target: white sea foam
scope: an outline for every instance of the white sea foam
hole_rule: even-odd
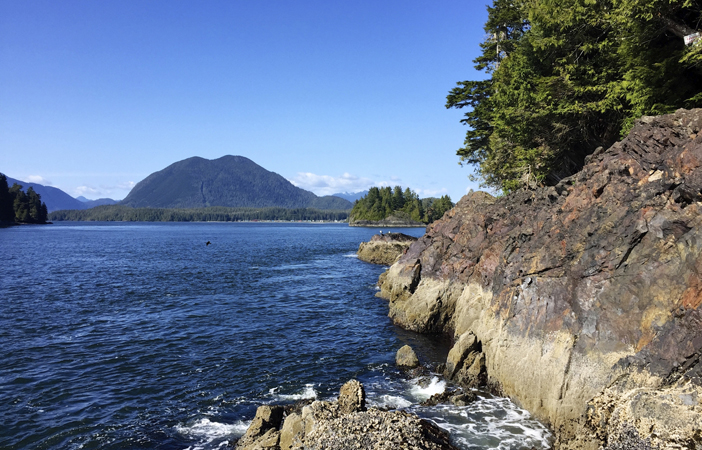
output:
[[[377,397],[368,399],[368,404],[379,408],[400,409],[409,408],[412,404],[412,402],[400,396],[392,395],[388,394],[384,394]]]
[[[355,253],[351,253],[343,255],[344,257],[351,258],[356,258],[359,256]]]
[[[502,450],[528,448],[549,448],[552,435],[546,427],[531,417],[527,411],[518,407],[507,398],[485,398],[479,396],[478,400],[465,407],[458,407],[444,404],[434,407],[423,409],[422,414],[435,422],[440,426],[450,432],[453,439],[459,447],[470,448],[477,446],[482,448]]]
[[[187,447],[191,450],[201,450],[207,448],[212,448],[213,444],[220,446],[227,443],[229,439],[241,436],[245,433],[251,421],[239,421],[232,424],[226,424],[212,421],[206,417],[187,424],[180,424],[175,426],[176,432],[184,436],[194,439],[199,442],[193,447]],[[225,439],[217,445],[215,441]]]
[[[313,399],[317,398],[317,393],[314,389],[314,384],[306,384],[302,391],[292,394],[282,394],[278,392],[279,388],[270,389],[269,393],[273,396],[280,400],[293,401],[305,399]]]
[[[434,376],[429,382],[428,384],[424,383],[419,379],[414,379],[410,381],[411,385],[409,392],[413,397],[420,401],[430,398],[432,395],[444,392],[446,386],[446,382],[438,377]]]

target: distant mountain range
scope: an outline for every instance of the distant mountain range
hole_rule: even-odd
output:
[[[333,196],[343,198],[353,203],[354,202],[362,198],[368,194],[368,190],[367,190],[359,192],[353,193],[344,192],[346,193],[340,193],[332,194]]]
[[[199,157],[193,157],[175,163],[158,172],[153,173],[137,184],[122,202],[117,202],[111,199],[88,200],[84,197],[74,198],[58,188],[25,182],[8,177],[8,185],[19,184],[23,186],[23,190],[32,187],[46,204],[49,212],[60,210],[84,210],[95,206],[117,204],[138,208],[142,207],[157,208],[199,208],[213,206],[259,208],[312,208],[322,210],[350,210],[353,205],[350,201],[343,197],[355,194],[345,194],[319,197],[313,193],[297,187],[281,176],[267,170],[245,157],[228,155],[214,160],[209,160]]]
[[[81,201],[71,196],[60,189],[35,183],[26,182],[9,177],[7,177],[8,187],[16,184],[21,185],[24,192],[31,186],[36,193],[40,195],[41,199],[47,206],[48,212],[66,209],[66,210],[73,209],[82,210],[105,204],[113,204],[118,203],[114,200],[110,199],[102,199]]]

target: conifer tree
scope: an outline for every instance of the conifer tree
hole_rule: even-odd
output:
[[[482,55],[475,59],[475,67],[488,75],[487,80],[462,82],[448,94],[446,107],[467,108],[463,122],[469,126],[464,145],[458,152],[462,162],[475,165],[484,185],[508,192],[524,185],[553,184],[580,169],[586,156],[600,146],[609,146],[628,132],[634,120],[642,116],[673,112],[677,108],[702,107],[702,44],[685,46],[683,37],[698,31],[702,16],[699,3],[688,0],[564,0],[557,2],[550,0],[494,0],[485,28],[487,37],[481,45]]]

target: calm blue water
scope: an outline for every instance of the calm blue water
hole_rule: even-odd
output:
[[[341,384],[354,377],[365,383],[370,404],[415,410],[450,430],[462,448],[516,448],[546,445],[547,430],[506,400],[485,396],[471,408],[419,408],[415,403],[444,387],[438,378],[428,385],[403,378],[393,366],[395,351],[407,342],[420,349],[420,358],[442,360],[448,350],[444,342],[394,328],[387,316],[387,302],[375,297],[375,282],[384,268],[356,260],[357,245],[379,231],[334,224],[152,223],[59,223],[48,226],[25,226],[0,229],[0,249],[3,259],[0,283],[0,449],[213,449],[242,434],[260,404],[335,397]],[[419,236],[424,229],[397,230]]]

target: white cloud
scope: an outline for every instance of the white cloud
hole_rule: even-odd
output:
[[[52,182],[43,178],[42,176],[38,175],[30,175],[26,177],[24,181],[31,183],[41,184],[44,185],[49,185],[49,187],[52,183]]]
[[[297,187],[311,191],[318,195],[328,195],[347,192],[351,193],[356,192],[363,191],[373,186],[379,184],[370,179],[361,177],[346,173],[338,177],[300,172],[295,178],[288,180]]]
[[[75,196],[83,196],[87,198],[93,197],[101,195],[101,192],[97,189],[94,188],[90,186],[79,186],[74,189]]]
[[[115,185],[101,185],[97,188],[89,185],[79,186],[73,189],[73,194],[75,197],[79,196],[83,196],[90,199],[105,198],[105,197],[112,198],[122,198],[126,196],[130,190],[134,187],[136,183],[132,181],[125,181],[127,182],[122,182]]]
[[[439,189],[419,189],[416,191],[420,198],[435,197],[440,197],[448,194],[448,190],[445,188],[441,188]]]
[[[131,181],[127,181],[122,183],[121,183],[116,186],[116,189],[125,190],[131,190],[136,184],[135,182]]]

